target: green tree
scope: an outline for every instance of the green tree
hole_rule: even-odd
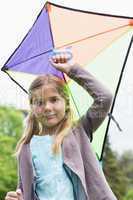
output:
[[[0,134],[4,135],[13,136],[18,138],[20,134],[20,129],[22,126],[22,124],[23,116],[21,112],[12,107],[8,107],[2,106],[0,108]]]
[[[17,171],[15,159],[12,155],[14,147],[13,149],[13,147],[15,143],[15,138],[8,136],[0,136],[0,169],[0,199],[4,199],[4,197],[7,191],[15,189],[17,181],[17,175],[16,171]]]
[[[4,199],[5,196],[8,191],[16,189],[17,179],[17,170],[16,159],[13,155],[17,141],[20,136],[22,132],[23,126],[23,114],[19,111],[18,111],[14,108],[4,107],[0,107],[0,199]]]
[[[126,195],[123,200],[133,200],[133,189],[132,189],[128,190],[128,191]]]
[[[103,169],[108,182],[114,193],[119,200],[123,200],[124,195],[125,196],[129,182],[129,179],[125,176],[124,172],[121,167],[121,166],[118,161],[118,157],[117,153],[112,150],[108,138],[105,147],[105,152],[103,158]]]
[[[119,158],[119,163],[121,167],[122,171],[124,171],[125,176],[127,177],[129,181],[127,189],[126,194],[123,200],[132,200],[133,198],[133,188],[132,190],[133,186],[133,151],[129,150],[127,151],[125,151]]]
[[[129,150],[126,151],[121,155],[119,159],[119,163],[121,167],[124,172],[126,177],[129,179],[129,183],[128,188],[133,188],[133,151]]]

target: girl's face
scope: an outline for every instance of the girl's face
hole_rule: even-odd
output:
[[[55,89],[52,85],[48,84],[49,85],[43,86],[43,89],[38,89],[33,93],[31,109],[37,119],[46,127],[51,128],[55,126],[59,123],[61,122],[65,115],[65,111],[66,105],[64,98],[60,95],[56,88]]]

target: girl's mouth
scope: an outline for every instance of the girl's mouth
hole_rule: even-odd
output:
[[[50,115],[45,115],[45,116],[47,119],[51,119],[55,117],[55,114],[48,114]]]

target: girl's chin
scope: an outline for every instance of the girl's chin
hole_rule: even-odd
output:
[[[49,127],[53,127],[57,125],[59,123],[57,121],[51,120],[47,120],[47,122],[46,126]]]
[[[60,120],[55,117],[47,118],[47,119],[43,117],[39,117],[41,118],[38,118],[38,121],[42,124],[44,125],[42,126],[49,128],[53,128],[59,125],[59,124],[62,120],[63,119]]]

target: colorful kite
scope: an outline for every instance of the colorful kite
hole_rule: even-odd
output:
[[[63,74],[52,67],[49,61],[49,56],[53,53],[53,49],[63,49],[70,48],[76,62],[92,73],[106,85],[111,90],[114,95],[113,104],[110,113],[112,114],[122,77],[133,39],[133,17],[119,16],[91,12],[73,9],[47,2],[41,11],[32,27],[23,40],[5,64],[2,70],[8,74],[10,78],[14,81],[26,92],[29,86],[26,81],[29,80],[29,84],[36,75],[50,73],[63,78]],[[74,82],[72,80],[68,80],[68,84],[72,95],[72,104],[76,104],[76,110],[74,105],[73,105],[75,116],[78,117],[77,108],[81,116],[91,104],[92,100],[84,90]],[[110,121],[111,117],[108,117],[96,132],[93,140],[92,145],[100,161],[102,159],[103,151],[106,138],[110,125]],[[119,129],[120,128],[116,122]]]

